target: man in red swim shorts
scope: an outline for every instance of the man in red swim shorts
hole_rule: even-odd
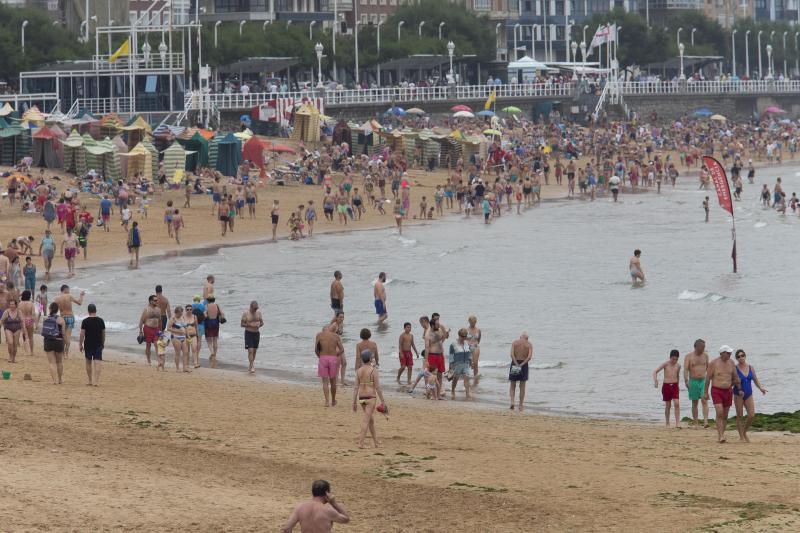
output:
[[[428,352],[428,358],[427,363],[436,366],[437,370],[437,381],[439,389],[439,397],[442,397],[441,391],[442,381],[442,376],[445,371],[445,363],[443,353],[443,343],[448,335],[446,330],[439,324],[439,315],[435,313],[431,316],[430,327],[428,330],[426,343]]]
[[[157,300],[155,295],[150,295],[147,306],[141,314],[139,324],[139,334],[145,343],[145,352],[147,365],[151,365],[151,346],[155,345],[158,340],[158,335],[160,331],[160,309],[157,304]]]
[[[397,383],[399,384],[404,370],[407,371],[408,384],[411,385],[411,377],[413,364],[412,349],[418,358],[419,354],[415,345],[413,334],[411,332],[411,323],[407,322],[404,325],[404,331],[399,338],[399,350],[400,368],[397,375]]]
[[[727,424],[728,414],[733,398],[732,386],[741,384],[736,371],[736,364],[730,359],[733,349],[724,344],[719,350],[720,356],[709,364],[703,397],[708,400],[709,387],[711,387],[711,396],[716,413],[715,422],[718,435],[718,440],[721,444],[726,442],[724,432]],[[743,391],[739,387],[739,394],[743,395]]]
[[[662,398],[665,404],[665,416],[666,426],[670,427],[670,411],[673,404],[675,409],[674,413],[676,429],[681,429],[680,420],[679,385],[679,381],[681,365],[679,363],[679,351],[676,349],[671,350],[669,360],[662,364],[654,371],[653,376],[654,384],[657,389],[658,385],[658,376],[659,372],[663,371],[663,383],[661,388]]]

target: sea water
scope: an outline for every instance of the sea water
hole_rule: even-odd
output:
[[[787,196],[800,187],[795,168],[760,170],[758,184],[746,184],[742,202],[735,202],[740,273],[731,273],[731,218],[718,207],[714,191],[698,191],[696,178],[682,178],[676,188],[664,187],[661,194],[623,194],[618,204],[603,196],[594,202],[578,199],[547,202],[520,215],[505,212],[486,226],[480,216],[453,215],[434,223],[405,227],[401,237],[394,228],[318,236],[296,242],[264,243],[195,250],[144,260],[139,271],[129,271],[125,263],[80,271],[71,285],[88,290],[86,303],[95,302],[108,327],[108,346],[143,353],[135,340],[139,316],[156,284],[162,284],[172,306],[190,303],[209,273],[216,276],[216,297],[229,320],[221,329],[219,358],[222,363],[247,364],[239,318],[252,299],[258,300],[265,321],[256,365],[265,376],[310,383],[317,379],[313,337],[332,316],[328,297],[334,269],[344,273],[346,320],[344,338],[350,380],[360,328],[370,328],[382,354],[380,369],[385,389],[395,389],[398,337],[406,320],[413,325],[418,348],[422,346],[419,316],[439,312],[443,324],[454,332],[474,314],[483,333],[477,402],[506,404],[510,343],[526,331],[536,351],[526,397],[534,411],[656,420],[662,416],[660,391],[654,388],[651,373],[676,347],[684,357],[696,338],[705,338],[712,359],[721,344],[744,348],[769,394],[756,399],[759,411],[772,412],[797,409],[800,360],[794,337],[800,288],[795,278],[800,217],[763,208],[758,199],[761,184],[782,175]],[[373,303],[373,282],[380,271],[387,272],[387,324],[378,328]],[[631,288],[627,261],[637,247],[648,282],[641,288]],[[711,196],[711,221],[705,224],[702,200]],[[683,390],[684,412],[688,412],[688,400]],[[269,221],[261,219],[266,237]]]

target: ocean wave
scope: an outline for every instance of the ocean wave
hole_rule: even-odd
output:
[[[403,247],[407,247],[416,245],[418,241],[415,239],[408,239],[401,236],[397,238],[399,242],[400,242]]]
[[[466,244],[450,250],[443,251],[437,256],[441,258],[451,254],[456,253],[469,247]]]
[[[681,292],[678,297],[679,300],[686,300],[690,301],[707,300],[714,302],[718,302],[727,298],[726,296],[711,292],[707,292],[697,291],[687,289]]]
[[[552,363],[534,363],[530,365],[531,368],[539,370],[554,369],[559,369],[565,366],[564,362],[559,361]],[[506,368],[510,366],[510,361],[505,361],[501,362],[495,361],[479,361],[478,368]]]
[[[112,331],[134,331],[138,330],[138,326],[139,325],[116,321],[104,320],[105,325],[107,330]],[[85,316],[75,315],[76,326],[79,330],[79,325],[88,315]]]
[[[754,228],[762,228],[767,226],[767,223],[765,222],[758,222],[754,224]]]

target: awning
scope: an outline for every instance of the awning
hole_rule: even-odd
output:
[[[394,59],[382,64],[380,69],[387,70],[398,69],[405,70],[430,69],[449,64],[450,59],[448,55],[413,55],[408,57]],[[454,57],[454,61],[461,63],[478,61],[475,55],[466,55],[462,56]]]
[[[515,61],[509,63],[507,67],[508,70],[516,70],[520,69],[533,70],[547,70],[549,66],[532,58],[528,56],[523,56],[523,57]]]
[[[292,57],[253,57],[242,59],[220,67],[219,72],[223,74],[253,73],[257,72],[261,73],[278,72],[294,66],[300,64],[301,59]]]

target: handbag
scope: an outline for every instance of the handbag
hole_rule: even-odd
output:
[[[454,373],[453,369],[449,369],[444,375],[444,376],[448,381],[452,381],[454,374]]]

